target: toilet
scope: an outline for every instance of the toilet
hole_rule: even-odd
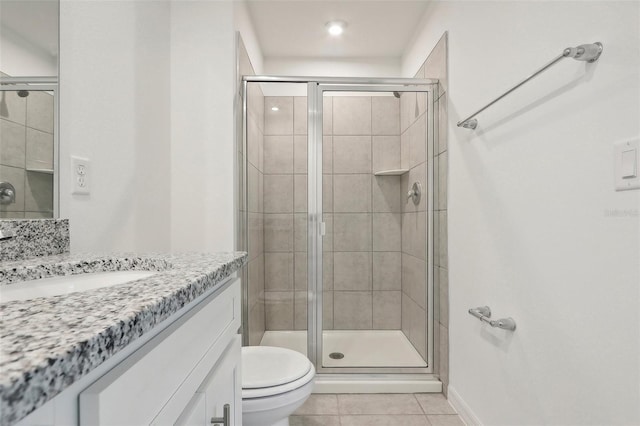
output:
[[[314,385],[315,368],[308,358],[300,353],[289,349],[265,346],[242,347],[242,406],[243,426],[289,426],[289,416],[307,400],[311,393]]]

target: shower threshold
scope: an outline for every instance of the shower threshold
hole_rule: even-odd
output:
[[[427,367],[426,362],[401,331],[397,330],[325,330],[323,334],[323,356],[322,363],[323,367],[383,367],[387,368],[402,367]],[[307,331],[266,331],[261,342],[261,346],[272,346],[288,348],[301,353],[307,356]]]

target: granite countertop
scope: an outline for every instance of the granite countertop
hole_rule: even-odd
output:
[[[23,280],[60,275],[69,275],[86,272],[126,270],[149,270],[158,272],[150,277],[115,286],[58,296],[0,303],[0,426],[12,425],[39,407],[122,349],[242,267],[246,260],[246,253],[235,253],[167,255],[73,255],[65,254],[27,260],[0,263],[0,285],[8,285]]]

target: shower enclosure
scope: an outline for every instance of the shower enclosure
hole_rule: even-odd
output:
[[[244,275],[244,344],[288,347],[307,355],[318,371],[317,390],[331,392],[355,388],[358,382],[367,385],[367,391],[398,391],[440,391],[434,368],[434,335],[433,242],[432,163],[437,109],[432,107],[438,91],[437,80],[409,79],[332,78],[255,76],[244,71],[241,85],[242,119],[238,152],[240,176],[239,247],[249,252],[249,262]]]

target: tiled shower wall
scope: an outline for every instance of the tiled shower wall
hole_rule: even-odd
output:
[[[446,31],[431,52],[416,76],[420,78],[433,78],[439,80],[438,98],[434,104],[438,111],[438,125],[434,127],[437,132],[435,139],[437,143],[434,147],[433,153],[434,175],[434,186],[436,190],[434,196],[434,295],[437,299],[435,317],[435,338],[437,343],[436,362],[437,371],[443,384],[443,391],[446,396],[449,379],[449,342],[448,338],[449,316],[448,254],[447,210],[448,174],[447,98],[448,82],[448,46]]]
[[[247,89],[247,162],[244,162],[242,151],[240,151],[240,165],[247,165],[247,184],[248,196],[246,213],[248,217],[248,247],[249,259],[247,267],[248,293],[248,315],[249,345],[259,345],[265,330],[265,309],[264,296],[265,284],[264,280],[265,275],[263,192],[264,170],[264,97],[259,84],[249,83]],[[255,75],[254,71],[243,43],[239,41],[239,61],[240,75]]]
[[[325,329],[401,329],[401,213],[400,178],[396,176],[374,177],[373,172],[385,169],[398,168],[400,164],[400,116],[398,99],[391,96],[340,96],[324,98],[323,200],[327,233],[324,239],[324,268],[323,321]],[[265,97],[265,147],[264,172],[266,328],[270,330],[307,329],[307,236],[306,222],[307,200],[307,106],[305,97]]]
[[[422,187],[422,195],[417,206],[405,195],[402,201],[402,330],[419,353],[426,359],[427,315],[427,208],[428,204],[427,187],[427,134],[426,93],[406,92],[402,94],[400,103],[401,117],[401,167],[410,171],[401,176],[401,184],[403,196],[410,191],[414,182],[420,183]]]
[[[29,97],[19,97],[16,91],[2,91],[0,103],[0,182],[10,182],[16,189],[15,204],[0,204],[0,218],[22,218],[33,219],[53,217],[53,174],[31,171],[35,169],[45,169],[52,170],[54,166],[54,103],[52,94],[40,91],[29,91]]]

